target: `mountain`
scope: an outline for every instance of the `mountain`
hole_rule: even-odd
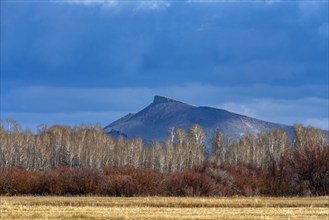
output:
[[[256,119],[224,110],[210,107],[199,107],[191,105],[165,97],[159,96],[155,96],[153,102],[145,108],[137,113],[133,114],[131,113],[113,122],[104,128],[106,133],[115,137],[122,135],[125,137],[140,137],[147,141],[158,140],[165,140],[168,136],[168,130],[173,127],[178,128],[182,128],[187,131],[193,124],[198,124],[202,126],[208,134],[208,141],[217,129],[221,129],[225,135],[236,139],[247,133],[256,134],[262,131],[268,131],[280,128],[286,130],[290,135],[292,132],[292,127],[285,125],[268,122]]]

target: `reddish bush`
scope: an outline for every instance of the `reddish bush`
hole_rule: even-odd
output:
[[[264,185],[262,175],[263,171],[261,169],[252,167],[253,166],[245,166],[239,165],[241,166],[227,166],[224,168],[227,172],[228,174],[234,178],[235,187],[235,193],[247,196],[259,195],[262,190]]]
[[[44,171],[42,177],[42,187],[41,194],[64,195],[71,195],[94,194],[100,194],[101,190],[100,186],[103,181],[103,177],[99,170],[93,169],[69,168],[59,168],[59,169]]]
[[[228,196],[237,195],[241,193],[241,189],[240,191],[239,188],[236,184],[234,177],[229,174],[223,167],[220,167],[216,165],[207,165],[209,166],[204,169],[204,173],[216,181],[217,185],[217,187],[219,190],[219,195],[224,196]]]
[[[275,161],[271,161],[266,168],[262,170],[260,177],[261,179],[262,187],[260,193],[264,195],[277,196],[284,196],[291,195],[289,187],[286,180],[285,181],[285,176],[289,175],[293,175],[292,174],[288,174],[287,171],[286,167],[282,161],[277,162]]]
[[[149,169],[133,168],[117,168],[105,167],[104,170],[105,175],[114,175],[129,176],[135,180],[137,184],[138,193],[139,195],[148,196],[157,195],[162,194],[163,188],[163,178],[164,174],[162,174],[158,171]]]
[[[1,188],[0,190],[1,194],[17,195],[32,194],[36,194],[39,190],[40,175],[35,171],[28,170],[20,168],[2,168],[1,171],[1,175],[0,180],[1,184]]]
[[[205,196],[218,195],[218,189],[216,185],[216,181],[204,174],[199,173],[191,171],[185,171],[177,173],[167,175],[165,186],[165,192],[167,195],[180,196]]]
[[[137,181],[130,176],[124,175],[108,175],[110,176],[106,176],[102,185],[102,194],[112,196],[128,196],[128,197],[136,195],[138,192],[138,185]]]
[[[314,147],[298,148],[285,152],[283,163],[287,171],[285,176],[285,180],[290,189],[290,193],[297,195],[301,195],[308,196],[312,195],[317,196],[329,195],[329,146],[320,147],[316,146]]]

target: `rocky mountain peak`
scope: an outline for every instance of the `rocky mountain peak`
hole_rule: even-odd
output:
[[[175,103],[179,102],[173,99],[168,98],[163,96],[159,96],[158,95],[154,96],[153,104],[168,103],[177,102]]]

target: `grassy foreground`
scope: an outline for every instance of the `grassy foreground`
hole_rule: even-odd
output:
[[[233,197],[229,198],[221,197],[162,197],[138,197],[126,198],[104,197],[0,197],[0,215],[1,219],[329,219],[329,197],[297,198],[248,197]]]

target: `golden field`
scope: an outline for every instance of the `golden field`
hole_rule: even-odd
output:
[[[224,197],[134,197],[130,198],[112,197],[0,197],[0,215],[1,219],[329,219],[329,197],[295,198],[252,197],[232,197],[228,198]]]

